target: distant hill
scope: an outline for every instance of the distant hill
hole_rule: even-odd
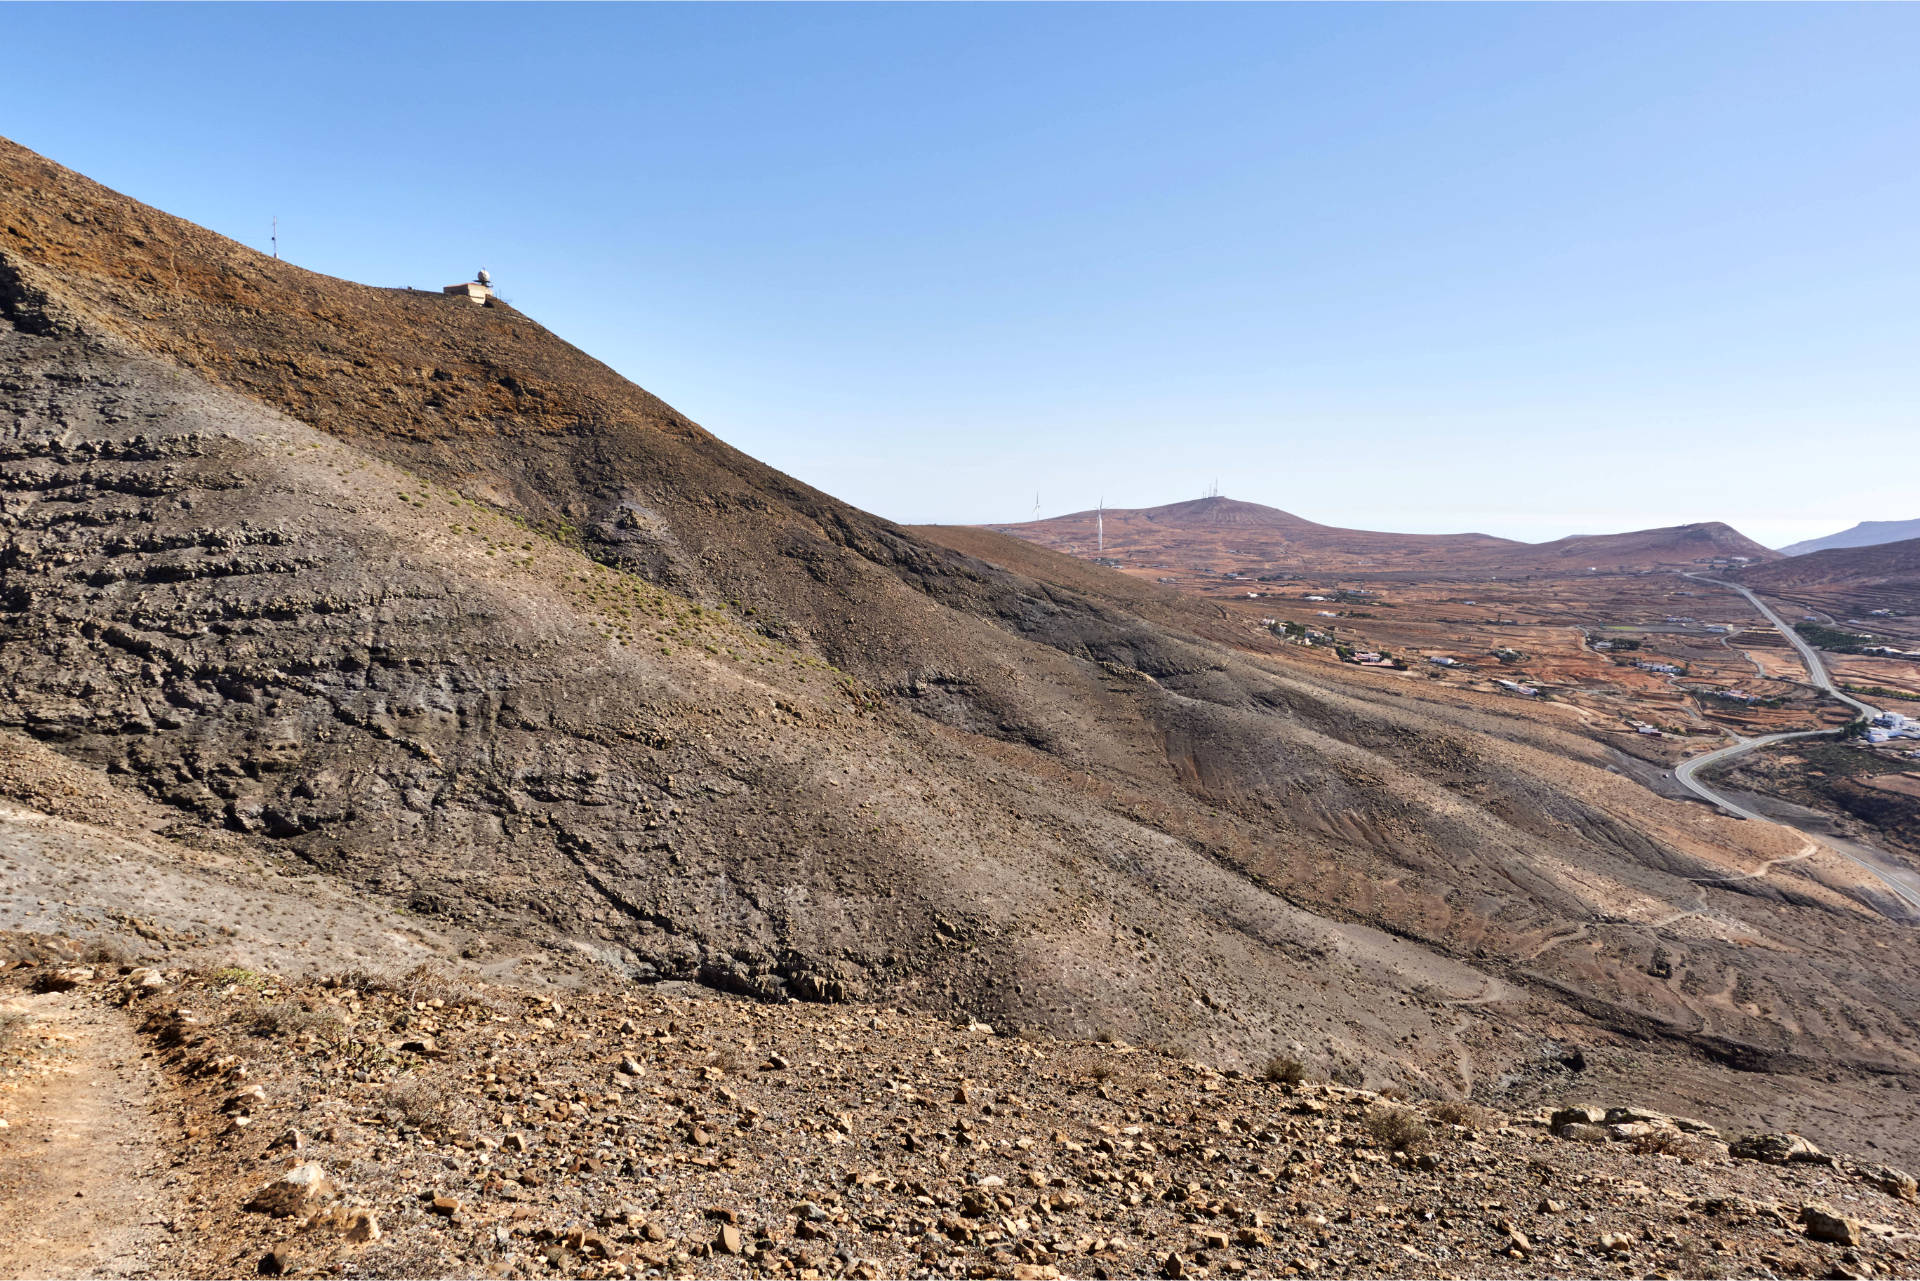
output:
[[[1889,608],[1920,613],[1920,537],[1865,547],[1835,548],[1782,559],[1740,571],[1737,578],[1757,590],[1816,599],[1830,596],[1844,599],[1857,611],[1874,608]]]
[[[1149,508],[1078,512],[1046,520],[990,527],[1050,547],[1086,555],[1097,551],[1104,527],[1104,552],[1115,557],[1165,564],[1169,569],[1251,569],[1315,572],[1379,570],[1460,571],[1499,573],[1583,572],[1589,567],[1607,570],[1684,566],[1727,556],[1766,561],[1778,555],[1718,521],[1610,535],[1579,535],[1536,545],[1479,533],[1432,535],[1356,530],[1323,525],[1276,508],[1217,496]]]
[[[1801,541],[1779,549],[1783,555],[1796,556],[1831,549],[1866,547],[1920,538],[1920,518],[1901,521],[1863,521],[1848,529],[1819,538]]]

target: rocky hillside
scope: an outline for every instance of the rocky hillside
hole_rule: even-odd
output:
[[[34,892],[0,886],[6,925],[120,937],[130,915],[179,934],[212,938],[185,872],[201,856],[326,887],[341,932],[378,907],[409,928],[367,932],[370,952],[454,938],[476,964],[510,966],[536,955],[766,999],[873,1003],[1072,1036],[1164,1043],[1224,1069],[1291,1055],[1325,1079],[1527,1107],[1578,1077],[1615,1097],[1721,1122],[1737,1116],[1912,1162],[1920,980],[1902,919],[1851,867],[1785,832],[1654,795],[1571,717],[1514,719],[1495,704],[1436,704],[1410,683],[1326,670],[1226,627],[1216,612],[1010,539],[900,529],[749,460],[510,307],[333,280],[264,257],[0,143],[0,762],[0,844]]]
[[[89,1047],[39,1034],[76,1009],[131,1026],[161,1074],[147,1105],[175,1151],[173,1182],[144,1211],[162,1230],[123,1245],[155,1275],[975,1277],[1448,1276],[1622,1275],[1823,1277],[1911,1275],[1920,1260],[1920,1212],[1911,1175],[1884,1165],[1828,1155],[1795,1134],[1722,1135],[1706,1123],[1599,1097],[1518,1116],[1464,1103],[1419,1103],[1304,1078],[1293,1060],[1228,1073],[1118,1039],[1070,1043],[976,1023],[956,1026],[890,1008],[760,1004],[679,985],[541,994],[473,982],[447,970],[352,971],[301,981],[236,967],[197,973],[117,963],[22,939],[0,980],[16,1017],[8,1066],[22,1085],[73,1064]],[[30,1109],[16,1123],[47,1140]]]

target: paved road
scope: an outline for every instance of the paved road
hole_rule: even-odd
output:
[[[1770,734],[1750,739],[1742,738],[1730,745],[1683,761],[1675,769],[1673,778],[1684,787],[1726,811],[1746,819],[1758,821],[1773,821],[1758,813],[1741,806],[1698,781],[1694,776],[1698,770],[1715,765],[1776,742],[1834,733],[1831,729]]]
[[[1675,768],[1674,778],[1684,787],[1727,812],[1752,821],[1776,821],[1736,803],[1694,778],[1698,771],[1777,742],[1832,733],[1836,730],[1812,730],[1771,734],[1749,739],[1739,739],[1733,744],[1683,761]],[[1795,648],[1805,664],[1811,683],[1870,718],[1880,715],[1880,711],[1836,689],[1816,651],[1750,590],[1741,585],[1688,573],[1689,578],[1735,590],[1747,599]],[[1881,869],[1832,842],[1820,841],[1820,845],[1864,870],[1920,915],[1920,892],[1886,875]]]
[[[1686,577],[1732,590],[1746,598],[1788,641],[1799,654],[1808,673],[1810,683],[1871,719],[1881,714],[1880,710],[1863,703],[1836,688],[1816,650],[1751,590],[1739,584],[1690,573]]]

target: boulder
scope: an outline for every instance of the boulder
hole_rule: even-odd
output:
[[[1808,1203],[1801,1211],[1799,1217],[1809,1239],[1853,1247],[1861,1243],[1863,1236],[1860,1226],[1856,1221],[1836,1213],[1826,1206]]]
[[[1602,1143],[1609,1141],[1612,1137],[1611,1131],[1604,1126],[1579,1122],[1571,1122],[1556,1127],[1554,1133],[1560,1138],[1579,1142]]]
[[[1651,1122],[1639,1121],[1611,1122],[1605,1127],[1615,1140],[1629,1140],[1645,1138],[1668,1128]]]
[[[280,1217],[311,1213],[336,1194],[336,1190],[319,1163],[307,1162],[294,1167],[278,1178],[259,1189],[244,1205],[245,1210]]]
[[[1575,1124],[1598,1126],[1607,1122],[1607,1113],[1602,1109],[1590,1107],[1563,1107],[1553,1112],[1549,1119],[1549,1128],[1557,1131],[1564,1126]]]
[[[1777,1164],[1786,1164],[1790,1162],[1821,1161],[1826,1159],[1819,1149],[1798,1134],[1788,1132],[1750,1135],[1734,1141],[1729,1148],[1731,1157]]]
[[[1604,1120],[1607,1125],[1634,1124],[1644,1124],[1652,1126],[1664,1126],[1672,1124],[1672,1118],[1665,1114],[1633,1107],[1614,1107],[1607,1110]]]
[[[1897,1198],[1911,1202],[1920,1199],[1920,1190],[1917,1186],[1915,1176],[1893,1167],[1877,1164],[1863,1163],[1850,1166],[1850,1172],[1855,1178],[1868,1183]]]

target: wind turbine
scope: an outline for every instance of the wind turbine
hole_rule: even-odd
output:
[[[1100,555],[1104,555],[1104,523],[1103,519],[1104,509],[1104,496],[1102,495],[1099,501],[1096,518],[1097,528],[1098,551]]]

